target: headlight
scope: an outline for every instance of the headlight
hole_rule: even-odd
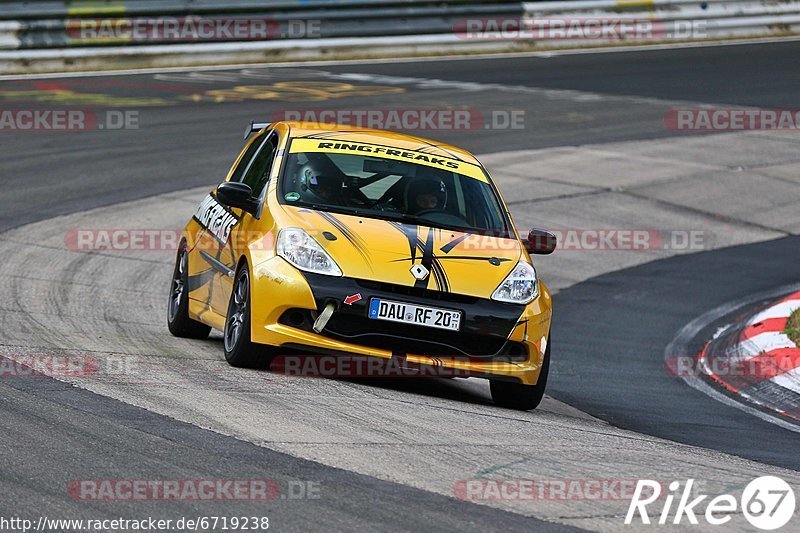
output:
[[[520,304],[526,304],[531,302],[538,294],[538,283],[535,269],[532,265],[524,261],[520,261],[513,270],[497,288],[492,295],[492,299],[497,301]]]
[[[277,254],[299,269],[304,271],[333,276],[342,276],[342,272],[336,263],[324,249],[306,232],[299,228],[284,228],[279,233],[277,243]]]

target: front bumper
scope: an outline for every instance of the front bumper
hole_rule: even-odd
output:
[[[339,278],[300,272],[278,256],[254,268],[252,342],[321,352],[374,356],[386,359],[398,358],[410,364],[451,369],[461,375],[505,379],[531,384],[537,382],[549,331],[551,309],[549,293],[544,285],[540,285],[540,296],[529,305],[517,305],[435,291],[348,278]],[[371,298],[381,298],[443,308],[457,309],[463,312],[461,330],[457,332],[369,319],[366,312]],[[337,308],[321,333],[313,332],[312,325],[318,315],[331,301]],[[362,298],[347,305],[345,298],[359,293]]]

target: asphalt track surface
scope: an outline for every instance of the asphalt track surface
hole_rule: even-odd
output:
[[[272,528],[282,531],[361,530],[402,531],[470,530],[491,520],[492,526],[504,531],[574,531],[578,529],[495,510],[488,514],[485,508],[473,504],[303,460],[186,424],[42,376],[38,378],[12,378],[2,384],[0,400],[4,425],[0,443],[8,455],[0,484],[4,493],[2,509],[3,517],[44,515],[53,518],[92,519],[140,518],[149,516],[177,521],[182,517],[218,516],[269,516]],[[166,506],[151,501],[125,502],[112,507],[106,502],[79,501],[63,489],[74,479],[115,479],[123,464],[127,474],[125,479],[218,479],[275,480],[286,498],[263,502],[237,501],[175,501]],[[293,500],[289,497],[288,483],[313,479],[319,498]]]
[[[322,479],[336,496],[294,508],[278,506],[268,511],[289,530],[375,528],[464,530],[488,525],[501,531],[564,527],[306,461],[219,435],[46,378],[0,382],[0,395],[6,429],[0,442],[14,459],[2,476],[5,515],[40,512],[42,497],[53,511],[94,517],[110,510],[71,501],[62,490],[67,480],[87,475],[82,465],[94,465],[97,477],[113,478],[114,465],[137,465],[143,477],[229,477],[237,471],[252,478],[255,472],[274,479]],[[709,399],[663,372],[663,349],[686,322],[719,304],[796,281],[798,240],[791,238],[666,259],[590,279],[558,293],[554,333],[559,352],[553,363],[549,394],[615,426],[798,470],[797,435]],[[518,131],[437,132],[435,136],[480,153],[508,150],[657,138],[676,135],[664,129],[661,118],[672,102],[711,102],[745,106],[793,108],[800,86],[800,43],[774,44],[532,58],[331,66],[295,69],[300,78],[318,81],[318,71],[376,76],[408,77],[417,81],[384,81],[386,85],[404,87],[403,94],[363,96],[357,102],[297,103],[301,107],[375,107],[391,98],[394,105],[421,107],[452,102],[477,108],[523,109],[537,120],[537,127]],[[0,231],[55,216],[213,183],[223,176],[240,145],[242,124],[288,106],[283,102],[245,100],[221,104],[180,100],[198,84],[167,78],[155,86],[152,76],[130,75],[64,81],[120,99],[146,96],[170,101],[154,108],[129,103],[113,107],[141,109],[141,129],[115,132],[0,134],[2,149]],[[457,88],[439,93],[440,102],[421,101],[413,87],[433,79],[458,83],[498,84],[512,90],[499,89],[490,103],[485,92]],[[48,90],[46,86],[22,82],[0,82],[0,90]],[[229,505],[204,505],[203,513],[234,511]],[[172,509],[177,516],[197,511],[189,504]],[[218,80],[203,85],[204,91],[232,85]],[[148,503],[132,504],[126,513],[149,510]],[[599,98],[570,97],[568,90],[596,94]],[[528,98],[520,98],[519,86],[533,89]],[[25,100],[11,102],[10,107],[31,107]],[[548,89],[568,92],[547,97]],[[280,76],[289,76],[292,69],[281,69]]]

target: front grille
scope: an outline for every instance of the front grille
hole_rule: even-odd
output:
[[[527,361],[527,349],[524,344],[506,340],[504,337],[487,333],[478,334],[448,331],[385,321],[378,321],[359,315],[335,312],[320,335],[355,344],[400,353],[436,356],[464,356],[481,360],[499,358],[510,361]],[[310,311],[301,309],[290,309],[283,314],[279,321],[283,324],[311,332],[314,319]]]
[[[289,326],[310,331],[317,314],[330,303],[336,304],[336,310],[321,334],[345,342],[402,353],[438,356],[465,356],[481,360],[496,360],[500,355],[504,359],[523,360],[528,357],[524,345],[506,341],[523,312],[524,306],[423,288],[352,278],[339,278],[309,273],[304,273],[316,301],[316,310],[289,309],[279,321]],[[368,318],[369,303],[373,297],[416,304],[461,310],[464,314],[460,331],[456,332]],[[348,304],[343,302],[355,295],[361,296]]]
[[[475,297],[409,286],[397,285],[386,283],[367,280],[355,280],[359,287],[373,291],[402,296],[409,296],[431,300],[464,304],[475,304],[479,299]]]

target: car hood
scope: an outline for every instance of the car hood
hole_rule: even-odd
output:
[[[283,227],[299,227],[309,232],[337,263],[346,277],[435,290],[487,299],[511,271],[521,256],[522,248],[518,240],[406,224],[385,220],[284,206],[285,219],[278,224]],[[418,280],[410,270],[416,265],[422,265],[430,274]]]

